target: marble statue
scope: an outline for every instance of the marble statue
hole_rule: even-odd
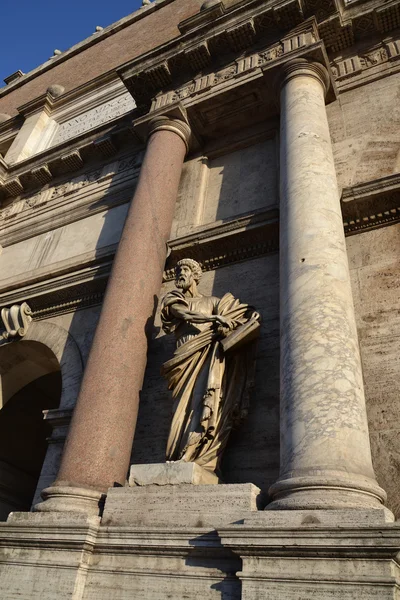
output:
[[[186,258],[179,261],[176,268],[176,289],[166,294],[162,301],[161,316],[163,330],[167,333],[174,333],[176,338],[176,348],[173,358],[163,365],[162,373],[166,378],[174,400],[173,417],[167,445],[167,461],[177,461],[194,462],[206,469],[218,474],[220,461],[231,431],[247,414],[250,394],[254,380],[256,342],[260,326],[260,316],[249,305],[241,303],[228,292],[221,298],[200,295],[197,286],[202,274],[201,266],[194,260]]]

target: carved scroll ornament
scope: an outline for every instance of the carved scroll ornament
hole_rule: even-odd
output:
[[[28,330],[29,325],[32,320],[32,312],[28,304],[25,302],[20,305],[14,305],[10,308],[3,308],[1,311],[1,318],[5,331],[2,335],[3,338],[7,340],[12,339],[16,339],[25,336]]]

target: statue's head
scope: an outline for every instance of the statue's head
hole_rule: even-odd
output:
[[[197,284],[200,280],[202,275],[202,270],[200,265],[194,260],[189,258],[185,258],[178,262],[175,268],[175,281],[176,287],[185,290],[189,289],[193,282]]]

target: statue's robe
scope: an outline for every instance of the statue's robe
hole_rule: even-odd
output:
[[[219,341],[224,337],[214,323],[196,324],[176,318],[171,311],[172,305],[178,305],[191,311],[203,314],[208,316],[218,314],[231,320],[234,328],[244,324],[250,319],[252,309],[246,304],[242,304],[229,293],[221,298],[201,296],[187,299],[178,289],[166,294],[162,302],[161,315],[163,328],[166,333],[176,333],[176,350],[172,359],[166,362],[162,368],[162,373],[166,378],[174,399],[173,418],[167,446],[167,460],[194,462],[211,471],[217,471],[222,454],[232,429],[247,413],[250,391],[254,384],[255,349],[253,343],[225,354]]]

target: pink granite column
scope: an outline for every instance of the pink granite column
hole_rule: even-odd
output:
[[[40,511],[79,511],[98,515],[98,504],[102,493],[115,484],[124,484],[128,470],[138,410],[139,400],[147,359],[147,329],[152,324],[166,258],[166,243],[170,234],[178,188],[190,133],[188,125],[183,121],[162,116],[155,119],[150,123],[147,148],[134,197],[130,207],[114,262],[86,369],[67,440],[58,477],[55,483],[43,493],[44,501],[35,508]]]

